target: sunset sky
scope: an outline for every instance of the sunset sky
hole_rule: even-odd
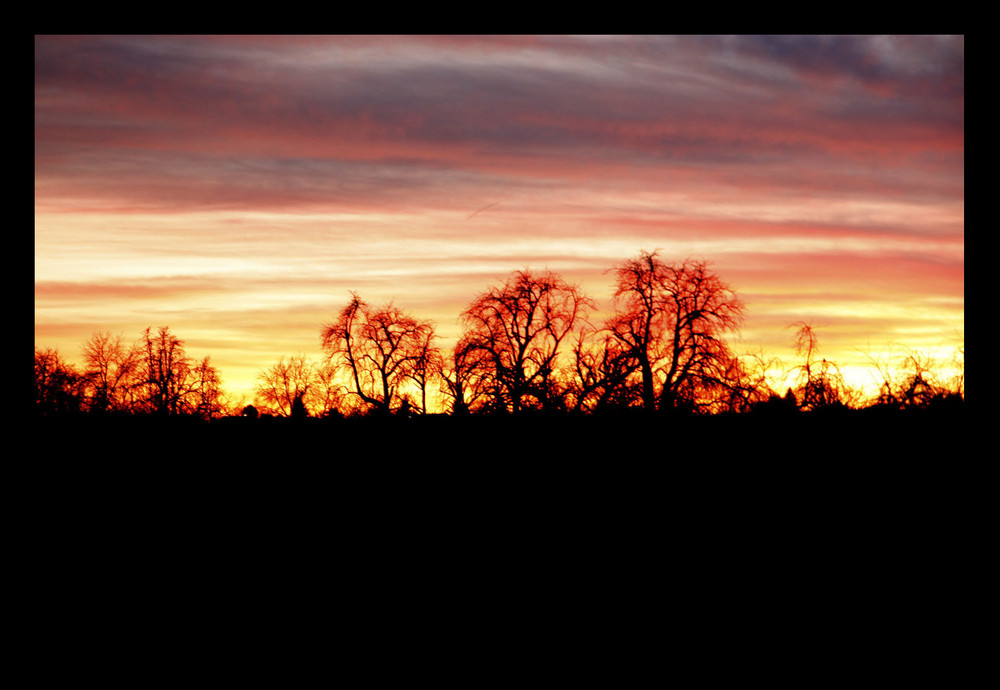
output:
[[[606,310],[612,295],[611,266],[644,250],[660,249],[664,260],[706,259],[746,303],[746,321],[733,349],[763,352],[795,365],[793,322],[812,322],[824,355],[864,384],[867,357],[915,348],[944,360],[964,343],[964,38],[960,36],[599,36],[39,36],[35,38],[35,346],[57,348],[66,359],[82,364],[81,345],[99,329],[137,339],[145,327],[169,326],[195,358],[210,355],[229,393],[251,399],[257,372],[291,354],[320,360],[320,330],[346,303],[352,290],[376,306],[391,300],[415,317],[433,320],[446,347],[460,334],[459,313],[476,295],[518,268],[549,269],[578,284]]]

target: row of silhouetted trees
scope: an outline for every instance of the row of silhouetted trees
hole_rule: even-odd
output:
[[[210,363],[209,356],[197,361],[186,355],[183,342],[165,326],[154,331],[148,327],[136,343],[127,343],[122,336],[101,332],[95,333],[83,346],[83,370],[65,361],[56,350],[35,348],[34,409],[41,414],[66,414],[84,412],[98,415],[117,414],[195,415],[205,419],[217,418],[227,411],[219,373]]]
[[[35,348],[35,408],[44,415],[70,412],[187,415],[210,419],[243,411],[283,416],[428,413],[431,399],[443,397],[451,414],[600,413],[637,409],[649,412],[745,413],[757,410],[813,410],[876,405],[891,408],[919,407],[964,399],[964,376],[941,381],[926,358],[911,352],[898,364],[872,363],[882,380],[878,398],[866,401],[846,383],[835,363],[819,357],[816,333],[810,324],[796,324],[797,363],[795,385],[781,392],[772,389],[768,373],[776,366],[758,355],[734,353],[727,339],[740,329],[745,307],[733,290],[702,261],[665,262],[657,252],[643,252],[614,266],[614,310],[600,325],[591,322],[595,301],[554,272],[518,271],[476,296],[462,313],[463,334],[450,350],[438,347],[434,324],[411,315],[391,303],[375,307],[354,293],[335,319],[320,328],[321,362],[302,356],[286,357],[260,372],[253,406],[228,399],[208,357],[196,362],[186,355],[182,342],[166,328],[147,329],[134,345],[108,333],[97,333],[83,346],[84,366],[81,371],[62,360],[56,351]]]

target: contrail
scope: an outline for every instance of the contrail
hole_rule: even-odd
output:
[[[468,216],[465,220],[469,220],[470,219],[481,212],[486,210],[502,202],[498,201],[487,205],[477,210]]]

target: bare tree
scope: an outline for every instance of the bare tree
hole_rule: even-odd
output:
[[[119,411],[129,410],[133,401],[134,389],[137,383],[136,377],[139,371],[141,352],[139,348],[125,343],[121,334],[113,336],[107,332],[95,332],[82,347],[86,368],[85,372],[90,388],[90,408],[92,412]]]
[[[865,353],[877,378],[878,392],[871,402],[876,406],[901,409],[926,407],[941,401],[961,401],[964,397],[964,346],[957,349],[945,366],[942,366],[929,355],[923,352],[906,348],[904,353],[895,357],[890,353],[876,357]]]
[[[328,360],[319,364],[314,367],[315,386],[311,389],[311,397],[315,414],[322,416],[338,415],[342,413],[343,399],[346,392],[346,388],[341,381],[336,366]]]
[[[335,322],[324,325],[321,331],[321,344],[329,359],[348,375],[350,392],[381,414],[387,414],[399,404],[402,399],[400,390],[422,365],[434,327],[428,322],[418,321],[390,303],[380,308],[372,308],[354,292]]]
[[[722,393],[718,399],[717,412],[744,413],[753,410],[756,406],[780,397],[770,384],[768,370],[777,366],[777,359],[766,360],[762,353],[748,353],[731,357],[727,368],[720,381]]]
[[[452,400],[451,410],[454,415],[464,415],[481,408],[486,404],[491,392],[497,389],[492,376],[492,369],[488,361],[488,353],[475,345],[473,341],[463,337],[457,342],[448,358],[443,357],[438,360],[438,373],[442,387],[441,391]]]
[[[573,406],[574,410],[591,412],[626,408],[642,403],[641,391],[634,379],[639,367],[638,360],[632,348],[626,347],[610,330],[580,329],[573,351],[573,384],[572,388]]]
[[[725,334],[738,328],[743,318],[743,304],[730,287],[711,271],[705,261],[687,260],[678,264],[668,264],[660,259],[657,252],[642,251],[638,258],[630,259],[615,267],[617,312],[608,320],[608,328],[636,359],[640,373],[643,406],[648,410],[668,410],[680,404],[698,406],[704,403],[703,397],[720,388],[733,357],[724,339]]]
[[[36,413],[44,415],[64,415],[80,411],[85,392],[85,379],[73,365],[63,360],[56,349],[40,349],[36,347],[34,353],[34,409]]]
[[[959,395],[964,382],[964,374],[954,382],[959,386],[954,390],[945,382],[941,380],[941,376],[936,371],[940,368],[930,355],[911,349],[902,360],[896,388],[896,399],[906,408],[926,407],[937,401],[945,398],[950,394]]]
[[[799,408],[806,411],[841,406],[854,400],[854,391],[848,387],[838,366],[825,358],[819,358],[818,340],[813,326],[805,322],[797,322],[789,326],[797,328],[795,342],[797,355],[804,357],[804,363],[794,368],[798,371],[796,394]]]
[[[526,270],[517,271],[500,285],[481,293],[461,315],[466,328],[465,338],[468,349],[481,353],[483,364],[491,367],[490,377],[495,384],[494,399],[495,406],[517,413],[534,399],[534,403],[546,408],[555,404],[555,374],[561,349],[566,338],[594,304],[577,286],[568,283],[550,270],[536,276]]]
[[[882,356],[874,357],[868,352],[864,352],[871,366],[869,370],[878,386],[878,391],[873,400],[869,401],[872,405],[884,408],[898,408],[900,404],[897,395],[895,382],[890,361],[892,353],[884,360]]]
[[[420,410],[422,414],[427,414],[427,393],[428,387],[435,378],[440,375],[443,365],[441,350],[433,344],[436,336],[432,328],[418,330],[414,343],[416,355],[407,375],[418,388],[420,396]]]
[[[259,371],[257,378],[258,382],[255,388],[257,407],[271,410],[283,416],[290,416],[297,398],[304,403],[306,397],[316,385],[314,367],[303,354],[287,358],[283,357],[268,369]]]
[[[210,364],[210,357],[206,356],[191,370],[190,403],[193,411],[203,419],[208,420],[223,416],[227,407],[226,399],[222,387],[221,377],[217,369]]]
[[[151,328],[144,329],[140,362],[141,379],[144,390],[143,400],[147,409],[159,414],[174,415],[191,411],[188,398],[190,392],[192,367],[191,362],[184,349],[182,340],[171,334],[168,327],[159,327],[155,335],[151,333]]]

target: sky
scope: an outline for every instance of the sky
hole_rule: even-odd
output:
[[[556,271],[597,301],[596,323],[611,309],[614,264],[658,248],[663,260],[703,259],[743,299],[747,319],[729,342],[737,352],[756,352],[795,366],[794,322],[813,325],[822,356],[837,363],[857,386],[872,382],[870,361],[915,349],[943,362],[964,344],[964,38],[960,36],[87,36],[35,36],[35,213],[34,246],[35,343],[81,365],[83,343],[98,330],[137,340],[146,327],[168,326],[194,358],[210,356],[231,396],[252,400],[257,373],[287,356],[321,359],[320,332],[356,292],[375,307],[390,301],[417,318],[433,320],[445,348],[461,334],[460,312],[480,293],[519,269]]]

